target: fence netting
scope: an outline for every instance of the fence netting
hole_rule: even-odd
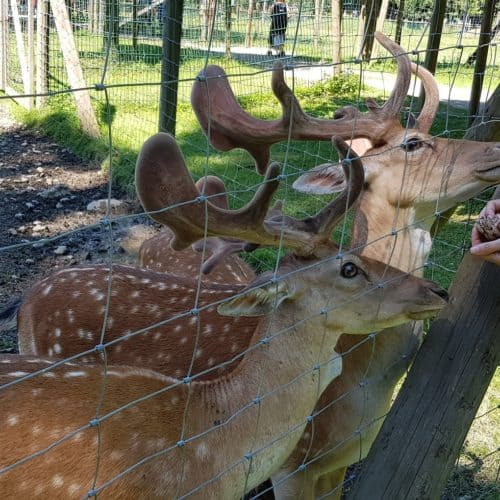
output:
[[[2,357],[1,397],[33,399],[30,414],[7,414],[9,433],[31,426],[19,439],[31,444],[0,468],[0,482],[45,465],[50,472],[46,491],[40,483],[31,492],[41,496],[60,487],[69,498],[112,494],[125,484],[139,497],[134,485],[151,474],[150,496],[186,497],[206,494],[268,498],[274,488],[281,499],[288,489],[300,495],[314,481],[318,498],[331,498],[349,488],[380,426],[417,349],[419,333],[407,334],[396,352],[381,330],[351,336],[325,359],[327,327],[315,346],[320,350],[304,356],[308,345],[295,337],[308,325],[329,324],[373,295],[373,307],[382,314],[385,299],[376,291],[398,285],[389,264],[448,288],[469,245],[472,226],[494,188],[477,187],[452,213],[447,212],[450,164],[462,161],[451,153],[435,160],[436,144],[408,132],[420,114],[422,90],[418,70],[427,59],[429,38],[440,35],[435,72],[440,102],[429,133],[441,142],[471,136],[471,129],[499,118],[484,114],[484,105],[471,117],[469,103],[485,5],[478,1],[449,2],[439,34],[430,32],[438,2],[340,2],[303,0],[287,3],[286,33],[277,43],[271,30],[272,1],[186,0],[174,7],[160,0],[10,0],[1,6],[0,100],[14,99],[25,109],[23,117],[48,133],[61,123],[65,124],[56,141],[101,164],[108,175],[106,208],[89,223],[50,237],[22,234],[14,243],[1,242],[0,253],[12,263],[35,245],[58,245],[75,234],[100,231],[109,241],[100,263],[79,262],[50,276],[26,278],[26,286],[39,287],[29,297],[40,310],[20,309],[25,318],[17,325],[49,340],[25,340],[24,353],[37,349],[44,361],[29,360],[33,369],[5,369],[15,357]],[[217,195],[202,186],[197,196],[181,200],[184,180],[170,178],[169,205],[155,208],[140,207],[135,197],[134,174],[139,150],[159,130],[175,133],[175,141],[193,180],[215,175],[223,181],[229,209],[236,211],[251,201],[257,190],[274,182],[255,171],[255,158],[243,147],[215,147],[206,136],[233,132],[241,123],[228,121],[228,130],[217,129],[215,100],[205,109],[206,123],[200,125],[191,96],[195,84],[204,89],[206,68],[221,67],[242,110],[256,119],[255,135],[284,112],[270,85],[279,63],[289,88],[307,115],[330,120],[346,104],[365,110],[367,97],[383,106],[397,83],[396,59],[365,31],[370,23],[398,44],[417,67],[400,110],[401,140],[384,148],[373,143],[362,156],[367,181],[381,192],[378,202],[370,190],[361,203],[376,209],[364,222],[352,210],[332,231],[338,249],[318,260],[289,258],[289,235],[282,228],[272,245],[229,256],[229,266],[206,276],[201,267],[214,248],[200,243],[195,258],[189,257],[191,240],[178,255],[166,242],[165,221],[191,206],[199,218],[198,237],[212,236],[210,202],[217,203]],[[292,125],[270,146],[270,159],[279,164],[279,187],[274,198],[282,200],[284,215],[306,220],[320,211],[345,185],[336,149],[329,140],[308,139],[307,124],[301,136],[294,135]],[[472,426],[443,498],[495,498],[499,493],[499,381],[497,372]],[[346,294],[334,279],[337,293],[350,301],[316,294],[326,276],[356,252],[379,259],[384,266],[378,282],[361,293]],[[481,98],[483,105],[500,85],[498,50],[499,6],[493,13]],[[117,249],[118,243],[137,221],[158,239],[141,258],[152,274],[139,268],[135,258]],[[300,283],[317,306],[285,323],[279,306],[290,298],[282,283]],[[281,358],[271,370],[259,353],[282,354],[277,346],[290,344],[291,359],[315,359],[283,383]],[[71,447],[93,477],[67,483],[59,463],[67,459]],[[325,190],[297,189],[306,171],[327,162],[335,172],[317,181]],[[252,307],[268,310],[266,318],[218,316],[217,309]],[[323,381],[342,364],[354,381],[340,383],[328,394]],[[125,215],[112,210],[111,199],[126,191],[136,201]],[[429,194],[425,207],[399,201],[421,181],[416,198]],[[428,151],[418,162],[411,159],[411,139]],[[159,167],[178,158],[176,146],[169,145],[167,158],[155,157]],[[302,410],[301,394],[320,402],[309,413]],[[159,192],[154,171],[142,197]],[[191,220],[175,221],[178,235],[191,230]],[[58,390],[65,384],[78,392],[65,394],[61,414]],[[245,302],[245,284],[264,290]],[[379,185],[380,167],[396,172]],[[159,467],[173,467],[156,485]],[[272,460],[292,452],[284,467]],[[228,97],[222,101],[230,117],[233,105]],[[324,428],[330,414],[336,434]],[[390,210],[383,224],[376,221],[384,209]],[[80,307],[82,296],[92,297],[91,305]],[[63,334],[74,331],[77,348]],[[43,301],[53,293],[64,303]],[[321,472],[334,467],[336,479]],[[368,227],[365,240],[360,235],[363,222]],[[235,400],[226,400],[217,383]],[[403,140],[407,155],[397,155]],[[421,169],[426,175],[414,176],[412,169]],[[257,149],[267,140],[261,132]],[[254,273],[267,277],[253,282]],[[268,377],[276,371],[276,383]]]

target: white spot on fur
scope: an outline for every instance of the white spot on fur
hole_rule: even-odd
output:
[[[57,336],[57,338],[61,336],[61,330],[60,328],[56,328],[54,334],[56,338]],[[68,313],[70,312],[69,310]]]
[[[19,419],[17,415],[10,415],[7,419],[7,424],[10,426],[14,426],[18,423]]]
[[[52,285],[48,285],[47,288],[46,286],[42,292],[44,296],[47,296],[50,292],[52,288]]]
[[[55,487],[59,488],[64,485],[64,480],[62,476],[58,474],[57,474],[53,476],[52,481],[52,485]]]
[[[11,372],[7,374],[7,376],[16,377],[21,377],[29,374],[27,373],[29,372],[19,371],[14,371],[16,372]]]
[[[64,378],[69,378],[86,376],[86,372],[82,371],[71,371],[73,372],[68,372],[64,374]]]
[[[60,354],[62,350],[61,346],[59,345],[61,344],[56,343],[53,347],[54,351],[56,354]]]
[[[199,459],[203,460],[204,459],[208,456],[209,452],[208,453],[208,448],[205,443],[200,443],[197,448],[196,451],[196,455]]]
[[[69,495],[74,495],[83,488],[80,485],[76,483],[72,483],[68,488],[67,490]]]

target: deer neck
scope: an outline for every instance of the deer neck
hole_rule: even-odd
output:
[[[230,463],[236,461],[247,454],[252,454],[251,472],[247,482],[247,490],[257,486],[279,467],[293,450],[322,391],[341,371],[341,358],[335,355],[334,347],[341,332],[325,332],[323,316],[296,327],[297,319],[310,316],[310,312],[296,310],[296,305],[288,306],[282,304],[276,312],[265,318],[258,333],[253,337],[250,345],[259,345],[246,353],[242,361],[233,372],[207,384],[202,382],[192,385],[197,394],[195,398],[202,404],[193,414],[205,415],[205,423],[217,420],[229,422],[225,427],[230,436],[238,438],[225,459]],[[240,496],[245,492],[235,491],[228,496]],[[311,370],[316,365],[320,365],[320,370]],[[229,418],[239,412],[238,418]],[[269,447],[269,441],[277,440]],[[246,441],[241,436],[249,437]]]
[[[430,218],[419,220],[413,207],[409,206],[394,206],[385,199],[368,190],[364,194],[356,212],[353,234],[352,248],[361,248],[362,255],[376,259],[407,272],[419,276],[423,276],[423,266],[431,249],[430,226],[431,222]]]

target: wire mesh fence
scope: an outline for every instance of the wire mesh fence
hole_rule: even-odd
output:
[[[43,281],[25,280],[35,287],[10,308],[10,316],[17,312],[21,353],[50,357],[50,362],[6,356],[1,358],[7,424],[13,435],[4,437],[9,454],[0,471],[6,494],[63,492],[70,497],[128,494],[177,497],[201,495],[237,497],[249,492],[272,474],[275,494],[307,495],[314,484],[316,496],[329,499],[341,491],[346,467],[363,459],[390,406],[393,389],[408,368],[420,340],[420,332],[375,331],[381,316],[393,314],[394,290],[409,303],[404,284],[389,264],[407,273],[428,277],[447,289],[468,246],[472,224],[491,192],[482,189],[499,181],[474,179],[471,157],[481,162],[484,149],[457,149],[452,138],[462,138],[468,129],[470,89],[480,34],[482,6],[472,2],[450,5],[444,16],[435,75],[441,101],[429,136],[411,124],[434,114],[419,108],[421,67],[428,53],[431,17],[438,7],[430,3],[384,4],[377,29],[400,43],[403,52],[419,66],[397,111],[403,125],[361,151],[368,190],[360,195],[358,211],[336,225],[333,237],[339,246],[321,250],[321,258],[312,259],[292,235],[327,204],[316,192],[341,192],[345,184],[336,149],[323,137],[311,138],[310,122],[295,136],[293,126],[286,126],[280,140],[265,137],[271,120],[277,121],[284,113],[270,87],[278,59],[284,67],[284,80],[307,114],[328,119],[347,103],[363,109],[366,97],[390,102],[398,85],[396,58],[375,41],[371,61],[367,61],[363,27],[376,19],[377,5],[343,2],[340,22],[335,2],[290,2],[284,47],[270,45],[271,2],[184,1],[181,19],[168,19],[168,4],[158,1],[11,2],[2,6],[2,88],[32,110],[23,116],[85,155],[104,162],[109,174],[108,201],[119,186],[132,188],[138,151],[165,123],[174,122],[177,142],[194,179],[216,174],[223,182],[230,209],[241,209],[264,184],[270,197],[275,184],[286,217],[297,217],[299,226],[276,229],[270,245],[269,229],[220,231],[245,222],[242,212],[219,220],[211,207],[220,199],[206,184],[193,191],[175,142],[153,144],[142,162],[144,173],[136,177],[142,207],[127,215],[113,213],[109,202],[103,215],[67,233],[41,238],[35,232],[2,244],[0,251],[8,260],[34,246],[55,244],[77,232],[102,231],[109,243],[101,263],[75,262],[81,265],[56,271]],[[203,276],[202,263],[215,249],[205,242],[194,260],[169,248],[172,235],[165,232],[142,247],[141,263],[156,272],[123,265],[123,254],[116,252],[117,231],[145,213],[173,228],[180,247],[207,236],[250,236],[250,243],[268,245],[219,265],[213,275]],[[446,494],[491,498],[498,494],[498,437],[493,429],[498,418],[498,375],[474,424],[487,422],[479,438],[467,444]],[[492,35],[483,82],[484,101],[499,85],[497,50],[498,12],[494,12]],[[221,66],[237,99],[217,101],[211,83],[225,79],[218,69],[217,78],[203,77],[212,65]],[[271,159],[280,163],[280,171],[266,180],[254,170],[254,158],[271,145]],[[431,231],[432,222],[449,206],[465,199],[442,232]],[[237,149],[232,149],[233,134],[245,129],[238,104],[256,121]],[[195,85],[215,99],[201,112],[191,95]],[[327,173],[301,178],[311,167],[329,162]],[[354,254],[374,257],[384,263],[375,269]],[[170,39],[173,22],[182,24],[181,40]],[[363,274],[369,283],[350,288],[342,280],[359,280]],[[249,493],[253,498],[270,495],[271,485]],[[44,472],[33,482],[21,479],[40,467]],[[466,178],[456,178],[450,166],[464,170]],[[471,471],[479,462],[487,464],[472,479]],[[341,337],[334,351],[339,332],[362,334]],[[358,325],[351,324],[357,314],[366,320]],[[165,60],[178,49],[180,60]],[[401,323],[401,318],[391,317],[386,325]],[[337,211],[349,204],[340,196]],[[197,225],[183,213],[193,211]],[[81,127],[96,138],[82,137]],[[350,468],[345,485],[357,470]],[[291,246],[296,257],[284,256]],[[255,283],[253,272],[264,273]],[[218,128],[221,115],[227,128]]]

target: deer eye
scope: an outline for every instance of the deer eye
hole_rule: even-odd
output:
[[[413,137],[408,139],[400,145],[407,152],[412,152],[418,150],[424,143],[420,138],[416,137]]]
[[[352,262],[348,262],[342,265],[341,272],[342,277],[347,278],[353,278],[357,275],[359,270],[357,266],[353,263]]]

